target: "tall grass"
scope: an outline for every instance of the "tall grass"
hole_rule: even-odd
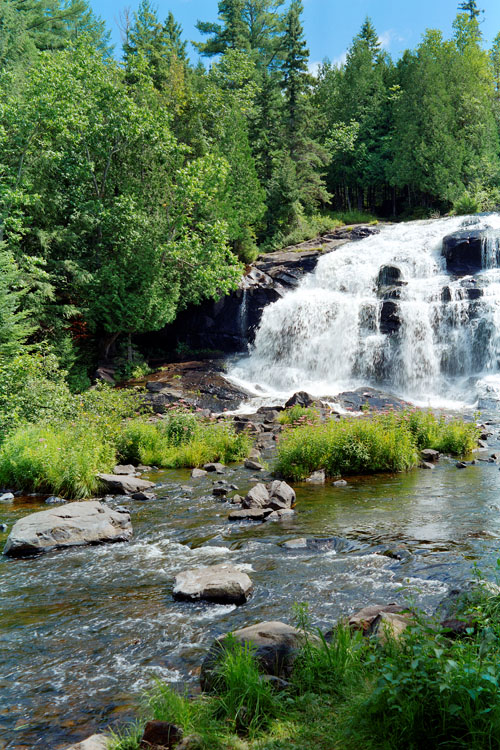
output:
[[[474,424],[458,419],[448,421],[443,417],[438,418],[430,412],[407,412],[331,420],[321,425],[307,425],[286,431],[278,444],[278,453],[275,470],[286,479],[300,481],[316,470],[323,469],[331,476],[405,471],[413,467],[419,462],[419,449],[430,448],[455,455],[463,455],[471,451],[477,443],[478,429]]]

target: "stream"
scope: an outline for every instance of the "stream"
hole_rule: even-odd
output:
[[[411,601],[430,612],[452,587],[469,579],[473,563],[490,572],[496,563],[500,533],[500,472],[496,464],[483,461],[458,471],[454,461],[443,458],[432,472],[418,469],[404,475],[350,478],[347,487],[297,485],[297,512],[292,519],[261,524],[227,522],[230,505],[211,496],[213,475],[192,481],[188,471],[170,471],[150,476],[160,484],[157,501],[128,501],[135,535],[131,543],[67,549],[24,560],[0,558],[1,609],[0,614],[0,748],[59,750],[92,734],[134,718],[138,705],[153,676],[195,690],[201,660],[214,636],[265,619],[292,621],[294,602],[308,602],[314,624],[326,628],[340,616],[368,604]],[[242,607],[176,602],[172,596],[173,577],[182,569],[221,562],[235,563],[250,574],[256,588],[252,599]],[[343,551],[290,551],[282,546],[285,541],[303,536],[321,538],[339,536],[349,541]],[[28,513],[48,508],[40,498],[19,498],[1,508],[0,519],[9,525]],[[241,467],[228,468],[226,476],[244,493],[256,479],[254,473]],[[486,457],[500,444],[496,437],[482,456]],[[388,552],[402,553],[400,561],[382,554]]]

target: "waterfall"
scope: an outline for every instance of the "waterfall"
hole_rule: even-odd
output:
[[[261,392],[284,395],[300,388],[319,396],[329,396],[355,387],[372,385],[392,391],[418,402],[461,400],[472,403],[484,387],[490,394],[500,384],[500,214],[492,214],[476,217],[460,217],[404,223],[382,227],[380,233],[345,245],[321,258],[314,272],[305,276],[299,286],[266,308],[249,355],[234,363],[229,374],[234,379]],[[474,272],[451,272],[443,250],[443,238],[451,234],[468,235],[479,231],[481,236]]]

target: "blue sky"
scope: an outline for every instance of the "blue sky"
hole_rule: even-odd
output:
[[[451,34],[451,24],[456,13],[459,0],[304,0],[304,26],[313,64],[327,57],[336,61],[341,60],[353,37],[358,31],[367,14],[372,18],[384,47],[396,58],[404,49],[415,47],[426,28],[440,28],[447,35]],[[171,11],[183,27],[185,39],[197,41],[200,37],[195,27],[197,20],[217,20],[217,0],[155,0],[161,20]],[[133,11],[137,8],[139,0],[90,0],[95,12],[105,19],[112,31],[113,39],[118,51],[120,45],[119,19],[125,7]],[[490,43],[500,30],[500,0],[479,0],[478,6],[485,10],[482,28],[486,42]],[[197,59],[197,53],[190,47],[191,59]]]

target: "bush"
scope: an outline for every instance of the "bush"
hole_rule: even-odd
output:
[[[280,412],[277,420],[279,424],[297,426],[306,423],[315,423],[319,422],[319,413],[313,409],[303,407],[297,404]]]
[[[293,430],[287,430],[278,445],[278,454],[275,469],[283,478],[297,481],[305,478],[316,470],[324,469],[328,476],[349,475],[404,471],[414,467],[419,461],[418,449],[430,448],[455,455],[467,454],[477,444],[478,430],[474,424],[455,419],[448,421],[443,417],[437,418],[432,413],[413,411],[399,413],[332,420],[323,425],[298,427]]]
[[[171,411],[165,419],[155,423],[148,423],[135,420],[125,426],[119,442],[119,451],[121,460],[155,465],[166,468],[179,468],[200,466],[207,462],[218,461],[229,463],[242,459],[250,452],[250,438],[242,434],[237,435],[231,424],[220,424],[204,422],[191,413],[180,411]]]

